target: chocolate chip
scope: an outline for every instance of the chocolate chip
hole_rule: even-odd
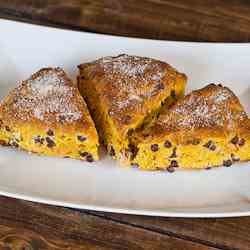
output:
[[[236,162],[239,161],[240,161],[240,157],[238,156],[233,155],[235,154],[231,154],[231,157],[232,161]]]
[[[172,153],[169,158],[176,158],[177,156],[176,152],[176,148],[174,148]]]
[[[171,148],[172,145],[170,141],[168,140],[166,140],[164,144],[164,147],[169,148]]]
[[[223,87],[222,84],[219,84],[216,86]]]
[[[112,145],[110,148],[109,154],[111,154],[109,155],[113,157],[114,155],[115,157],[115,151]]]
[[[133,134],[134,129],[130,128],[129,128],[127,132],[127,135],[130,136]]]
[[[64,115],[59,115],[59,122],[62,124],[65,122],[66,118]]]
[[[157,90],[163,90],[165,88],[163,83],[160,83],[156,85],[155,88]]]
[[[44,142],[44,138],[41,138],[41,136],[38,136],[34,138],[35,145],[36,144],[43,144]]]
[[[53,130],[49,129],[47,132],[47,135],[51,136],[55,135],[54,134]]]
[[[85,157],[90,153],[86,152],[79,152],[79,153],[81,157]]]
[[[49,137],[46,137],[47,147],[51,148],[55,146],[56,146],[55,142]]]
[[[231,143],[235,145],[239,142],[239,137],[237,135],[231,139]]]
[[[131,166],[133,168],[139,168],[139,164],[137,163],[132,163]]]
[[[83,136],[79,135],[78,134],[77,139],[82,142],[86,140],[87,138]]]
[[[152,144],[151,147],[151,151],[155,152],[159,150],[159,148],[158,144]]]
[[[170,94],[172,98],[176,99],[176,94],[175,90],[171,90],[171,94]]]
[[[223,162],[223,166],[230,167],[232,165],[232,161],[230,160],[224,160]]]
[[[38,143],[40,144],[40,137],[35,137],[34,140],[35,144],[39,144]]]
[[[171,173],[175,172],[175,168],[171,166],[169,166],[169,168],[168,166],[166,170]]]
[[[136,156],[138,152],[139,149],[135,145],[130,143],[128,146],[128,151],[130,154],[130,160],[133,160]]]
[[[5,126],[5,130],[9,132],[12,130],[8,127],[10,126]]]
[[[89,153],[86,157],[86,161],[89,162],[93,162],[94,160],[92,155],[90,154]]]
[[[126,115],[124,116],[123,116],[121,120],[123,124],[127,125],[130,124],[132,118],[130,117],[132,116]]]
[[[14,141],[10,144],[13,146],[17,148],[19,147],[19,144],[16,142]]]
[[[170,164],[170,166],[175,168],[179,167],[178,164],[179,163],[175,160],[172,160]]]
[[[216,148],[215,143],[214,145],[213,141],[210,140],[205,144],[203,146],[211,150],[212,151],[214,151]]]
[[[211,147],[209,146],[211,146],[213,142],[210,140],[205,144],[203,145],[204,147],[209,148]]]
[[[39,144],[38,143],[40,144],[41,142],[41,138],[40,137],[36,137],[34,140],[35,144]]]
[[[243,138],[241,138],[238,143],[239,146],[243,146],[245,143],[245,139]]]

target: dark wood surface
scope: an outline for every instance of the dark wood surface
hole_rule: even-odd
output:
[[[250,217],[225,219],[184,219],[138,216],[87,211],[80,211],[66,208],[44,205],[0,196],[0,249],[20,249],[24,250],[37,249],[178,249],[204,250],[221,249],[227,250],[238,249],[250,249]],[[237,1],[211,0],[202,1],[194,0],[178,0],[172,1],[156,0],[138,1],[130,0],[112,0],[102,1],[98,0],[80,1],[72,0],[68,1],[22,0],[0,0],[0,17],[65,28],[120,35],[159,39],[197,41],[230,42],[250,42],[250,1],[244,0]]]
[[[96,32],[120,35],[160,39],[195,41],[244,42],[250,41],[250,2],[246,0],[171,0],[167,1],[163,0],[84,0],[70,0],[66,1],[50,0],[0,0],[0,16],[13,19],[74,29],[85,30]]]

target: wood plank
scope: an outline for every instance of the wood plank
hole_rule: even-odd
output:
[[[26,0],[13,0],[11,1],[0,1],[0,16],[38,23],[70,28],[111,34],[159,39],[194,41],[208,41],[245,42],[250,41],[250,6],[247,1],[241,0],[229,0],[225,1],[217,0],[212,1],[206,0],[202,1],[190,0],[189,1],[181,0],[170,1],[166,0],[129,0],[125,1],[121,0],[111,0],[107,1],[97,0],[93,1],[87,0],[78,1],[74,0],[67,1],[51,0],[42,1]]]
[[[130,215],[109,213],[91,212],[89,213],[119,222],[150,230],[157,232],[171,235],[197,242],[222,249],[233,249],[250,250],[250,217],[233,218],[205,219],[196,219],[174,218],[155,217]]]
[[[11,249],[22,249],[17,246],[30,246],[26,249],[106,249],[144,249],[149,250],[156,249],[179,249],[202,250],[214,250],[218,248],[208,246],[188,240],[172,236],[164,233],[156,232],[124,223],[120,223],[103,218],[95,215],[91,215],[85,212],[80,212],[70,209],[45,205],[24,201],[8,198],[0,196],[0,246],[8,247]]]
[[[106,250],[110,250],[114,249],[103,246],[99,246],[96,242],[95,244],[85,241],[80,244],[76,244],[72,242],[67,242],[68,240],[62,241],[64,240],[54,237],[43,237],[40,233],[36,233],[30,230],[26,230],[21,227],[17,226],[9,227],[11,226],[0,225],[0,250],[22,250],[41,249],[45,250],[54,249],[72,249],[87,250],[85,249],[97,250],[101,249]]]
[[[237,249],[250,249],[250,218],[214,219],[179,219],[86,212],[78,212],[73,210],[54,207],[0,197],[0,249],[40,249],[156,249],[222,249],[226,250]],[[5,17],[13,19],[73,29],[120,35],[160,39],[194,41],[250,42],[250,6],[248,2],[243,0],[214,1],[180,0],[171,1],[163,0],[128,0],[90,1],[84,0],[80,1],[72,0],[67,1],[49,0],[40,1],[30,0],[14,0],[10,1],[0,1],[0,17]]]

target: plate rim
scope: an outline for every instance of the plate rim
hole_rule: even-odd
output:
[[[105,206],[89,205],[84,205],[75,203],[67,202],[51,199],[47,199],[39,197],[34,197],[31,195],[20,194],[16,194],[6,191],[0,190],[0,195],[11,198],[23,200],[25,201],[38,203],[47,205],[78,209],[81,210],[90,210],[98,212],[111,213],[126,214],[130,215],[151,216],[163,217],[182,218],[226,218],[243,217],[250,216],[250,210],[246,211],[236,212],[203,212],[205,213],[199,212],[167,212],[156,210],[139,209],[117,208]]]
[[[226,218],[237,217],[250,216],[250,207],[248,211],[234,212],[173,212],[163,211],[155,209],[144,209],[122,208],[105,206],[97,205],[86,205],[78,203],[67,202],[54,199],[46,198],[38,195],[34,196],[33,194],[29,195],[22,193],[23,192],[18,193],[6,191],[0,185],[0,195],[12,198],[49,205],[52,205],[69,208],[89,210],[103,212],[120,213],[124,214],[154,216],[164,217],[187,218]],[[53,32],[63,31],[64,32],[72,32],[81,34],[85,34],[89,36],[102,37],[106,37],[112,39],[127,39],[132,40],[152,42],[167,43],[189,45],[199,45],[226,46],[250,46],[250,42],[235,43],[215,42],[207,42],[185,41],[163,40],[159,39],[139,38],[136,37],[120,36],[100,33],[85,31],[66,29],[62,27],[53,27],[45,25],[30,23],[14,20],[4,18],[0,18],[0,21],[4,21],[6,23],[11,23],[24,26],[37,27]],[[0,26],[6,25],[3,22]]]

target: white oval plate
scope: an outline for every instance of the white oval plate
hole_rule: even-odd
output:
[[[220,168],[207,171],[203,170],[178,171],[173,174],[165,172],[143,172],[133,169],[121,168],[112,160],[108,157],[102,157],[101,161],[92,164],[70,159],[51,158],[32,155],[9,148],[0,147],[0,194],[32,201],[77,208],[124,213],[179,217],[225,217],[250,215],[250,163],[239,164],[229,168]],[[212,82],[221,82],[230,87],[240,98],[246,109],[250,111],[250,44],[222,44],[179,42],[159,41],[111,36],[81,32],[69,31],[9,21],[0,19],[0,93],[1,97],[17,84],[18,80],[27,78],[41,67],[54,66],[63,67],[74,79],[77,72],[76,65],[104,56],[125,53],[156,58],[166,61],[188,75],[188,91]]]

